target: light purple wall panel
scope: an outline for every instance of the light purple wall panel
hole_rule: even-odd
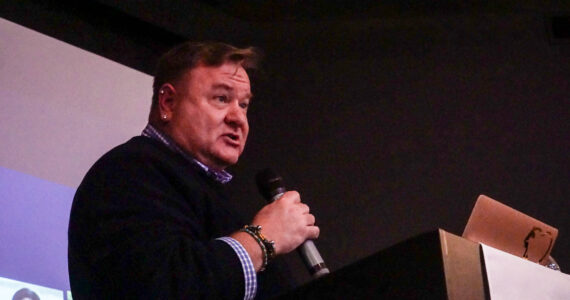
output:
[[[61,290],[69,288],[69,284],[67,268],[67,228],[71,204],[75,189],[57,184],[15,171],[0,167],[0,239],[2,245],[0,249],[0,276],[10,278]]]

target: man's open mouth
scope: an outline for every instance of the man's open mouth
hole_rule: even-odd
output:
[[[238,141],[239,139],[239,135],[235,134],[226,134],[225,136],[229,137],[230,139],[234,141]]]

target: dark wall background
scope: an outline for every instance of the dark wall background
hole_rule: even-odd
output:
[[[334,270],[419,233],[440,227],[455,234],[461,234],[478,194],[485,194],[560,229],[560,234],[552,253],[565,272],[570,269],[570,191],[569,187],[570,45],[568,20],[570,5],[555,1],[500,1],[494,5],[473,0],[458,4],[453,1],[390,1],[381,5],[371,1],[309,1],[302,6],[294,1],[121,1],[88,1],[80,5],[70,1],[9,1],[2,4],[0,16],[151,74],[156,59],[167,47],[184,40],[221,40],[243,46],[256,45],[265,51],[265,68],[254,85],[255,100],[250,116],[252,130],[244,156],[232,170],[236,176],[232,188],[244,214],[251,216],[263,205],[253,179],[256,172],[268,166],[281,173],[291,188],[298,189],[316,216],[322,233],[317,243],[328,265]],[[297,256],[288,257],[303,282],[308,279]]]

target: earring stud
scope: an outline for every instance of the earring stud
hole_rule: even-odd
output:
[[[162,119],[166,120],[167,119],[167,115],[166,114],[162,116]]]

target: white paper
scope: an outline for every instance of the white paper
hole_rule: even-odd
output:
[[[490,299],[551,299],[570,300],[570,275],[547,268],[543,266],[526,260],[483,244],[481,244],[482,248],[489,287]]]

